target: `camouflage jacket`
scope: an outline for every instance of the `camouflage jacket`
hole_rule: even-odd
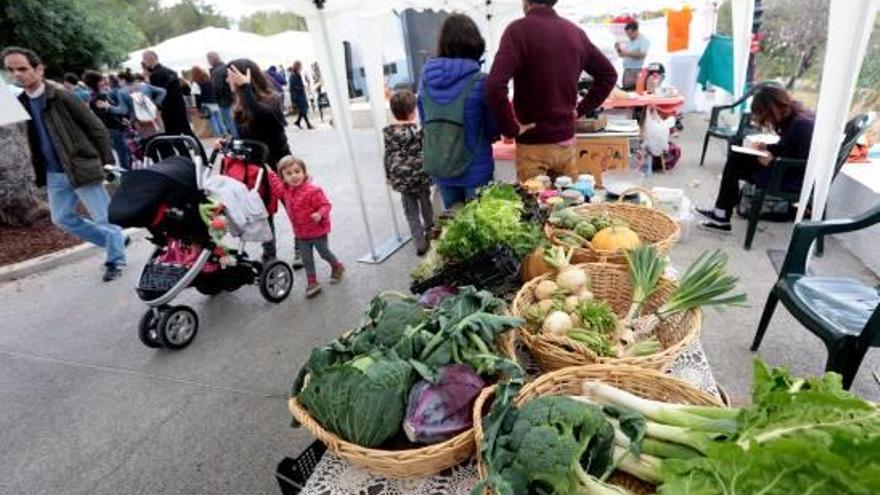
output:
[[[390,125],[384,129],[385,156],[384,161],[386,177],[394,190],[401,193],[414,193],[422,191],[430,187],[431,179],[422,169],[422,131],[414,124]]]

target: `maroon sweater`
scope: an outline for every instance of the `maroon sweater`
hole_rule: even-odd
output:
[[[585,32],[573,23],[558,16],[552,8],[536,4],[525,17],[513,23],[505,30],[486,85],[488,105],[495,116],[502,134],[509,137],[516,137],[518,133],[518,121],[524,124],[535,123],[535,128],[518,137],[517,141],[526,144],[552,144],[571,139],[575,132],[573,113],[576,107],[579,116],[593,111],[605,101],[616,83],[617,74],[611,63],[590,41]],[[594,77],[594,82],[588,95],[578,104],[577,84],[583,70]],[[515,116],[508,100],[508,83],[513,77],[515,91],[514,100]]]

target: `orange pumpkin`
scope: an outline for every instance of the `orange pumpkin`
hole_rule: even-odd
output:
[[[591,241],[591,245],[595,250],[606,251],[613,251],[635,249],[641,245],[641,241],[637,233],[628,227],[620,225],[613,225],[597,233]]]
[[[524,284],[525,283],[545,273],[552,272],[555,270],[544,261],[544,249],[539,247],[524,258],[521,270],[521,278]]]

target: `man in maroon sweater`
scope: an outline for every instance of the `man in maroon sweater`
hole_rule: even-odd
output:
[[[517,139],[517,174],[520,182],[538,175],[563,175],[576,176],[575,119],[599,108],[612,90],[617,80],[617,74],[611,63],[590,41],[584,31],[573,23],[560,17],[552,8],[558,0],[522,0],[526,17],[511,24],[504,32],[486,86],[488,104],[493,113],[504,136]],[[584,70],[595,79],[588,95],[578,104],[577,84]],[[514,110],[508,100],[508,82],[514,78]]]

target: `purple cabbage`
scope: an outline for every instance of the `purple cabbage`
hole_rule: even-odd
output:
[[[437,443],[447,440],[472,427],[473,420],[472,409],[477,397],[486,384],[469,365],[455,364],[440,369],[440,378],[435,384],[422,380],[415,384],[411,390],[403,428],[408,439],[414,443],[427,444]]]
[[[427,290],[420,296],[419,301],[420,304],[427,309],[431,309],[438,306],[444,300],[449,297],[456,295],[458,291],[456,288],[448,285],[441,285]]]

